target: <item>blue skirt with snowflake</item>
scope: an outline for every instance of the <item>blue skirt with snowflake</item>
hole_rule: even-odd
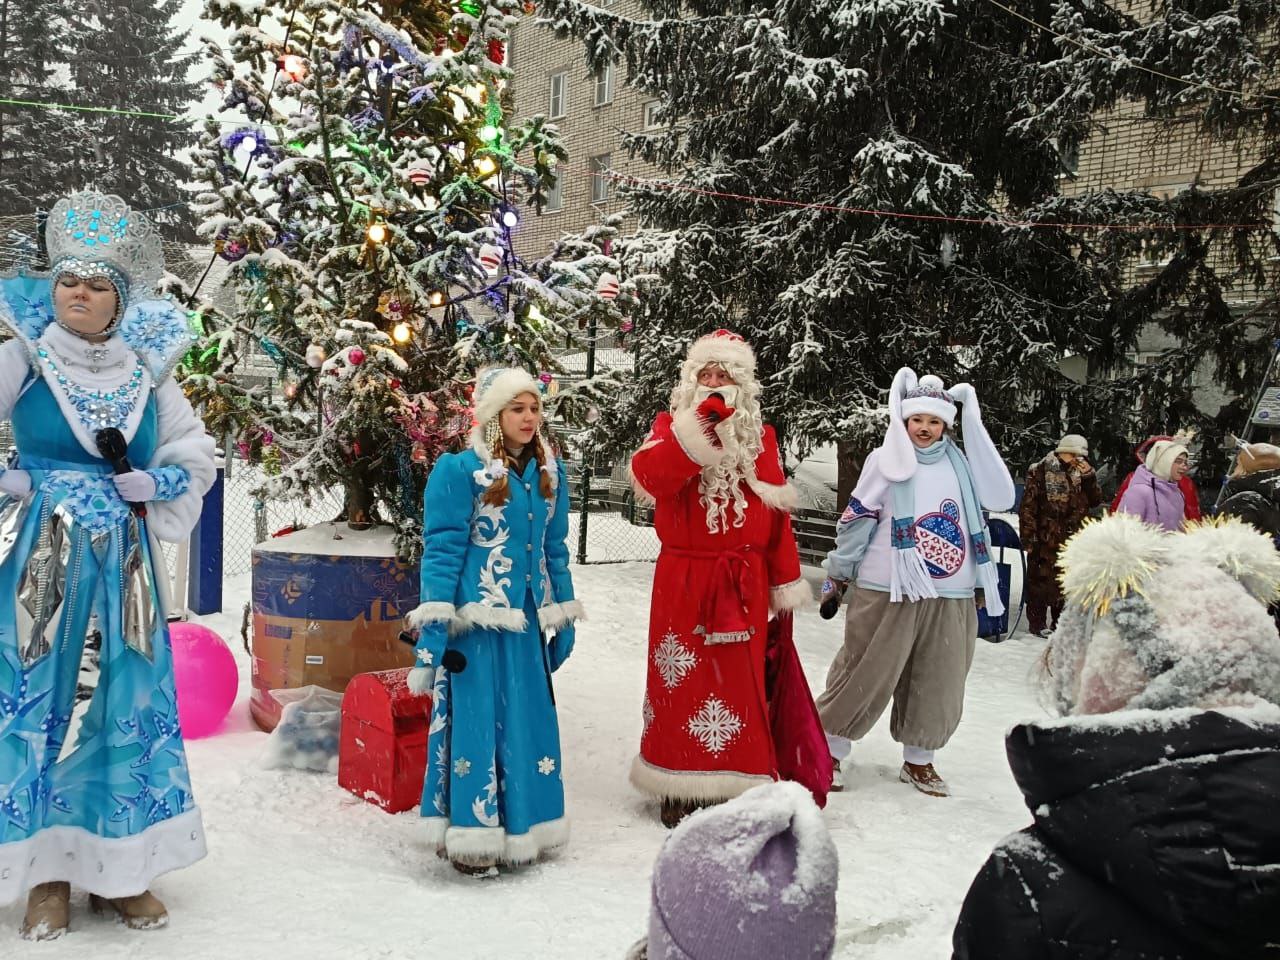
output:
[[[31,472],[34,494],[25,500],[0,496],[0,905],[19,899],[35,884],[61,880],[106,897],[129,896],[147,890],[155,876],[193,863],[205,854],[204,832],[193,800],[178,716],[167,627],[159,605],[156,566],[143,522],[133,517],[114,489],[109,465],[82,450],[40,383],[21,398],[13,416],[21,467]],[[147,463],[156,443],[155,400],[151,400],[128,450],[133,463]],[[85,656],[87,636],[95,637],[96,656]],[[81,672],[95,658],[97,670]]]
[[[558,722],[536,606],[530,596],[524,606],[528,627],[523,631],[475,629],[450,638],[449,647],[465,655],[466,668],[454,674],[440,668],[435,684],[422,808],[430,840],[453,860],[469,863],[527,863],[567,842]]]

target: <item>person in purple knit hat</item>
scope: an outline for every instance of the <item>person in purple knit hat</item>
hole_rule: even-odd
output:
[[[674,830],[659,853],[652,875],[649,935],[631,948],[625,960],[746,960],[767,957],[771,960],[826,960],[833,955],[836,927],[837,852],[810,793],[798,784],[784,781],[759,786],[721,805],[695,813]]]

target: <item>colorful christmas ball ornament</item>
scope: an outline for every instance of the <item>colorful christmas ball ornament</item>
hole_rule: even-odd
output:
[[[347,358],[348,362],[355,366],[359,366],[365,362],[366,355],[363,349],[357,346],[353,346],[347,352]]]
[[[622,321],[619,326],[620,331],[625,334],[631,332],[634,328],[634,322],[628,319]]]
[[[481,246],[478,252],[478,260],[483,269],[490,275],[496,274],[504,259],[504,249],[494,244],[488,243]]]
[[[248,254],[249,250],[248,245],[238,240],[225,240],[221,242],[221,248],[217,250],[218,254],[225,260],[232,263],[240,261]]]
[[[326,350],[320,345],[315,343],[310,343],[305,350],[305,360],[308,366],[314,369],[319,369],[324,363],[327,358]]]
[[[407,176],[410,182],[416,186],[424,187],[430,183],[433,177],[433,171],[429,162],[423,159],[419,159],[412,162],[407,169]]]
[[[599,276],[596,286],[596,292],[603,299],[607,301],[612,301],[616,299],[620,292],[620,282],[618,277],[614,274],[610,272],[604,272]]]

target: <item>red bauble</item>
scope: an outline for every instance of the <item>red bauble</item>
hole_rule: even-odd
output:
[[[505,46],[503,41],[496,39],[489,39],[487,47],[488,55],[488,59],[495,64],[500,66],[505,62]]]
[[[352,347],[348,352],[347,358],[352,365],[359,366],[365,361],[366,357],[365,352],[359,347]]]
[[[400,389],[401,385],[401,380],[393,378],[389,381],[389,385],[391,389],[396,390]]]

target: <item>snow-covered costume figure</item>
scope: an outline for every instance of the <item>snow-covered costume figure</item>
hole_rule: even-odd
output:
[[[584,614],[574,595],[567,544],[569,504],[565,470],[539,430],[517,457],[505,443],[499,419],[507,406],[527,394],[540,397],[540,384],[523,369],[487,369],[478,374],[474,395],[475,428],[469,450],[442,456],[431,471],[424,499],[424,552],[421,565],[421,604],[409,617],[418,630],[417,653],[420,668],[411,673],[411,685],[423,690],[434,673],[432,712],[422,807],[430,841],[457,865],[480,867],[531,862],[567,842],[560,741],[551,677],[572,651],[576,621]]]
[[[151,225],[118,198],[80,192],[56,203],[49,218],[47,241],[52,267],[48,275],[21,274],[1,280],[0,320],[13,337],[0,347],[0,419],[11,419],[18,456],[0,478],[0,660],[0,904],[32,892],[26,932],[33,937],[56,936],[66,929],[67,881],[95,895],[94,907],[113,906],[133,926],[159,925],[166,919],[162,904],[146,891],[157,876],[199,860],[206,853],[201,818],[193,799],[179,723],[166,618],[167,574],[156,538],[180,542],[194,526],[215,473],[212,443],[171,373],[191,343],[184,314],[171,301],[151,299],[163,265],[160,238]],[[102,636],[97,687],[86,704],[76,707],[77,681],[91,616]],[[132,471],[116,478],[96,439],[105,427],[122,433]],[[84,333],[93,314],[89,298],[106,305],[98,329]],[[121,496],[145,504],[145,520]],[[39,890],[47,910],[36,910]]]
[[[1060,554],[1067,605],[1042,665],[1042,690],[1057,719],[1017,725],[1006,736],[1009,762],[1035,824],[1001,841],[973,880],[953,936],[955,960],[1036,960],[1049,956],[1198,960],[1275,957],[1280,922],[1280,649],[1280,639],[1266,606],[1280,598],[1280,556],[1268,538],[1237,519],[1191,525],[1185,533],[1166,533],[1121,513],[1083,527]]]
[[[945,796],[948,788],[933,768],[933,753],[947,743],[961,720],[966,680],[978,632],[974,590],[982,589],[987,610],[995,617],[1003,612],[983,511],[1011,508],[1016,495],[1012,479],[985,429],[973,387],[962,383],[947,391],[936,376],[917,377],[905,367],[895,377],[890,393],[890,420],[884,444],[868,457],[857,486],[837,526],[836,545],[825,560],[825,569],[838,590],[855,580],[848,606],[844,643],[830,667],[825,690],[816,701],[835,759],[842,760],[853,742],[868,733],[892,699],[891,735],[905,746],[901,778],[930,795]],[[914,443],[905,423],[911,417],[933,418],[951,429],[957,413],[956,402],[963,404],[963,432],[967,454],[944,432],[927,448]]]
[[[654,576],[641,745],[630,776],[637,789],[664,801],[663,821],[671,825],[695,803],[721,801],[779,776],[765,689],[765,660],[769,617],[811,602],[813,594],[802,578],[789,513],[797,498],[786,481],[774,432],[761,421],[753,350],[741,338],[724,330],[698,339],[689,350],[667,412],[659,413],[646,440],[632,458],[631,471],[638,498],[655,504],[655,526],[662,545]],[[723,386],[700,385],[699,377],[712,369],[729,375]]]

